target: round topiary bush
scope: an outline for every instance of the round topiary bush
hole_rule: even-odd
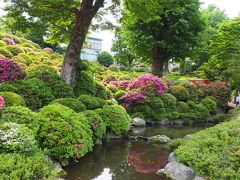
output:
[[[159,109],[164,107],[164,103],[161,98],[153,96],[154,97],[150,97],[148,101],[149,106],[153,109]]]
[[[21,81],[19,81],[16,85],[18,89],[18,92],[23,96],[27,103],[27,106],[34,110],[44,106],[45,105],[49,104],[55,97],[54,97],[50,88],[42,81],[36,78],[32,78],[30,79],[25,79]]]
[[[121,106],[117,105],[105,105],[100,113],[100,115],[104,121],[104,122],[106,125],[106,127],[114,133],[118,135],[119,134],[125,133],[129,130],[130,126],[130,118],[128,114],[125,109]]]
[[[188,112],[190,109],[189,105],[185,102],[177,102],[177,110],[182,113]]]
[[[113,59],[112,55],[105,51],[101,52],[99,55],[98,53],[97,60],[101,65],[108,67],[113,64]]]
[[[169,108],[176,107],[176,102],[177,102],[176,98],[172,95],[168,93],[166,93],[160,96],[160,97],[164,104],[165,109],[166,108]]]
[[[13,56],[16,56],[21,53],[24,53],[24,51],[21,47],[13,45],[9,45],[8,47],[7,45],[7,49],[11,52]]]
[[[61,99],[56,99],[51,102],[50,104],[52,104],[56,103],[61,104],[75,111],[75,112],[79,112],[84,111],[86,110],[86,106],[81,102],[78,100],[74,98],[59,98]]]
[[[96,95],[95,96],[106,100],[107,98],[108,100],[108,94],[105,86],[99,83],[96,83]]]
[[[189,94],[188,90],[182,86],[178,85],[174,86],[172,86],[169,88],[169,92],[174,96],[176,97],[178,101],[183,101],[183,102],[188,100],[190,95]]]
[[[9,106],[11,107],[6,107],[2,112],[2,120],[6,122],[13,122],[19,124],[24,124],[29,128],[35,131],[39,130],[38,129],[38,123],[39,117],[37,113],[33,112],[29,109],[27,107],[21,106]]]
[[[217,104],[215,100],[214,101],[214,97],[208,97],[204,98],[201,102],[208,110],[208,111],[212,113],[216,111],[217,109]]]
[[[118,101],[119,101],[121,97],[125,94],[125,91],[123,90],[119,90],[114,94],[114,98]]]
[[[53,94],[55,98],[70,98],[74,97],[74,95],[72,87],[63,80],[57,73],[53,68],[45,66],[46,65],[38,65],[40,66],[36,66],[28,68],[27,71],[28,76],[32,78],[37,78],[41,80],[52,90],[52,94]]]
[[[189,97],[188,100],[196,102],[196,103],[201,101],[201,100],[204,96],[204,92],[196,85],[191,84],[188,82],[189,83],[184,83],[181,85],[187,89],[189,93]]]
[[[35,152],[38,150],[37,145],[33,131],[28,128],[24,125],[22,125],[14,123],[5,123],[0,125],[0,152],[3,153],[12,153],[16,152],[26,154],[30,154]]]
[[[101,107],[101,105],[100,105],[98,100],[95,98],[89,95],[82,95],[78,97],[78,100],[83,103],[86,107],[87,110],[93,110]]]
[[[95,141],[97,141],[99,137],[100,139],[106,132],[106,126],[104,122],[103,121],[103,120],[100,115],[98,115],[95,111],[87,110],[88,111],[84,111],[84,114],[89,123],[90,123],[92,131],[93,131],[95,137]]]
[[[0,84],[1,82],[14,81],[18,79],[23,79],[25,76],[25,74],[17,64],[13,61],[9,59],[0,59]]]
[[[5,106],[26,106],[26,104],[23,98],[19,95],[15,93],[11,92],[0,92],[0,96],[2,96],[4,98],[5,102]]]
[[[77,160],[88,152],[92,150],[93,143],[92,136],[93,134],[90,128],[89,124],[84,116],[85,115],[78,114],[72,110],[65,106],[58,104],[52,104],[45,107],[41,109],[39,113],[41,117],[39,123],[40,126],[38,134],[37,132],[38,139],[42,148],[47,148],[52,156],[53,157],[64,164],[67,164],[70,159]]]
[[[57,178],[57,174],[55,170],[54,169],[54,164],[47,156],[42,153],[37,153],[31,156],[26,156],[22,154],[14,153],[3,153],[1,154],[0,155],[0,179],[5,180],[15,180],[20,179],[24,180],[37,179],[55,179]]]
[[[0,86],[0,92],[3,91],[13,92],[17,92],[17,89],[14,85],[6,83],[1,83]]]
[[[106,86],[112,93],[116,93],[118,91],[118,87],[115,85],[109,84]]]
[[[10,51],[3,47],[0,47],[0,54],[7,58],[11,58],[13,55]]]
[[[80,96],[81,94],[85,94],[94,96],[96,93],[96,84],[93,77],[87,72],[81,72],[81,73],[77,79],[77,82],[75,90],[75,94],[76,96]]]

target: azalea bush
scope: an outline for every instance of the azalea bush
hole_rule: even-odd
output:
[[[9,59],[5,58],[6,59],[0,59],[0,82],[15,81],[13,80],[21,79],[25,77],[25,74],[17,64],[13,61]]]
[[[16,45],[15,41],[13,39],[9,38],[3,38],[3,42],[4,40],[6,44],[11,45]]]
[[[0,97],[0,111],[4,109],[5,103],[4,99],[1,95]]]

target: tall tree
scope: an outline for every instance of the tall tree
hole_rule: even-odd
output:
[[[110,11],[116,10],[116,6],[120,4],[120,0],[16,0],[9,4],[11,5],[6,6],[7,16],[11,17],[17,21],[22,25],[20,26],[33,24],[38,21],[39,21],[47,26],[46,31],[50,41],[60,40],[63,42],[69,42],[65,55],[64,60],[62,67],[61,74],[65,81],[75,88],[78,71],[77,65],[80,59],[81,50],[90,26],[94,17],[101,19],[103,13],[112,10]]]
[[[171,59],[175,60],[184,58],[189,56],[192,48],[198,41],[198,34],[203,28],[203,22],[200,17],[200,13],[199,9],[200,5],[199,0],[137,0],[139,1],[131,0],[125,0],[124,2],[125,11],[124,11],[122,24],[124,33],[128,40],[128,43],[135,52],[146,60],[152,61],[152,73],[160,77],[163,75],[163,65]]]

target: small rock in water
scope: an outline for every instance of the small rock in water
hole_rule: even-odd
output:
[[[155,142],[166,143],[170,142],[172,140],[170,138],[165,135],[157,135],[150,138],[150,139]]]
[[[58,173],[62,172],[63,170],[61,165],[59,164],[61,163],[56,162],[55,165],[55,171]]]
[[[194,171],[190,168],[178,162],[169,162],[165,167],[164,169],[160,169],[157,173],[158,174],[163,174],[167,176],[171,179],[176,180],[193,180],[195,176],[194,175]]]
[[[145,127],[146,125],[146,121],[144,119],[140,118],[133,118],[131,122],[133,126],[138,127]]]

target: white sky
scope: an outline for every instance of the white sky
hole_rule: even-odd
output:
[[[203,4],[202,5],[203,8],[207,7],[207,5],[212,4],[214,4],[221,9],[226,11],[227,15],[231,18],[233,18],[239,15],[240,11],[240,0],[201,0]],[[114,35],[113,32],[109,31],[99,31],[101,32],[97,32],[93,33],[93,36],[99,38],[103,39],[103,45],[102,50],[105,51],[110,51],[112,44],[112,40],[114,39]],[[4,6],[3,0],[0,0],[0,8]],[[4,11],[0,9],[0,16],[4,14]]]

